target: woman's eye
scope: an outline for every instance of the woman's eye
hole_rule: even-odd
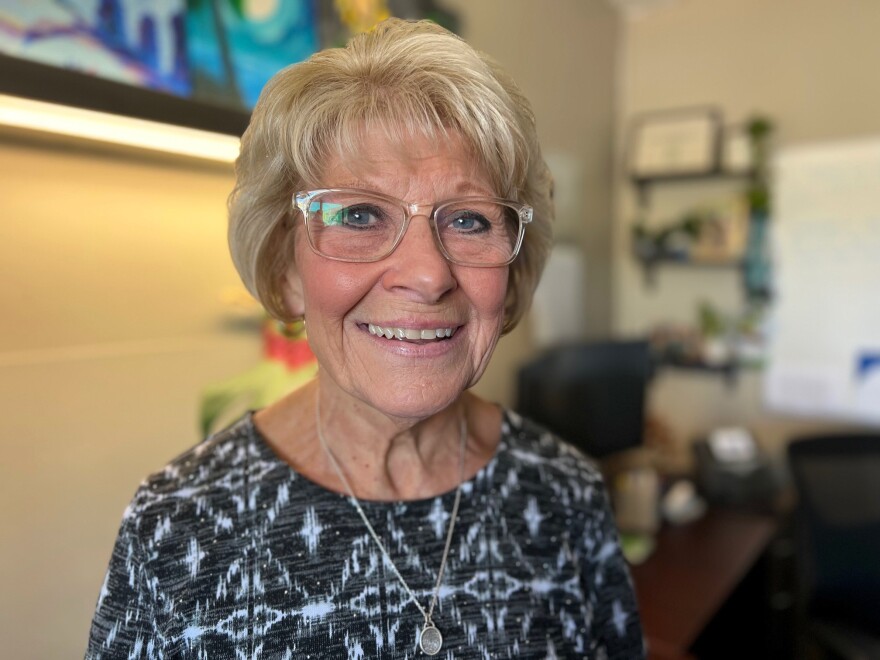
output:
[[[383,215],[380,210],[374,207],[366,205],[357,205],[343,208],[337,214],[338,221],[334,224],[359,228],[375,226],[382,221]]]
[[[464,212],[460,212],[450,219],[449,226],[454,230],[465,233],[470,233],[487,231],[491,224],[489,220],[480,213],[469,211]]]

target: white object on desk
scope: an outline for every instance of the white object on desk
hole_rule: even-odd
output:
[[[677,525],[695,521],[703,515],[707,508],[706,502],[699,496],[693,483],[689,480],[682,479],[673,484],[662,499],[661,508],[664,518],[671,523]]]
[[[755,462],[758,457],[756,444],[750,433],[746,429],[739,427],[722,427],[714,430],[709,434],[708,445],[715,459],[724,464],[735,463],[742,464]]]

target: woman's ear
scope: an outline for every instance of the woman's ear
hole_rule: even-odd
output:
[[[304,316],[305,310],[302,281],[295,266],[291,265],[282,277],[281,288],[281,293],[284,304],[291,318],[300,318]]]

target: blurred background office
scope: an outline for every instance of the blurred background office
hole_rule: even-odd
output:
[[[679,488],[667,504],[721,506],[739,498],[734,489],[711,490],[730,476],[694,447],[759,456],[774,495],[785,490],[789,445],[793,438],[844,433],[863,437],[880,427],[880,298],[876,255],[880,252],[877,198],[804,224],[802,233],[778,235],[778,215],[787,211],[793,224],[810,213],[797,204],[828,171],[873,171],[880,134],[880,40],[880,3],[872,0],[460,0],[363,2],[304,1],[316,23],[312,48],[342,38],[346,11],[365,5],[403,15],[436,15],[502,63],[533,102],[545,155],[556,178],[558,248],[531,317],[502,342],[477,391],[505,405],[530,404],[521,370],[557,350],[624,342],[648,348],[651,364],[638,372],[637,409],[645,435],[620,441],[638,448],[613,485],[662,493],[681,478],[697,483],[699,494]],[[200,409],[211,386],[229,385],[265,359],[261,312],[246,297],[227,256],[225,200],[233,185],[234,136],[219,137],[209,152],[182,153],[175,133],[168,151],[157,147],[159,137],[137,147],[79,135],[68,126],[51,129],[26,123],[43,106],[19,105],[34,85],[7,72],[0,76],[0,412],[2,543],[0,547],[0,628],[4,658],[79,658],[121,514],[141,478],[201,439]],[[713,597],[698,630],[653,639],[655,657],[723,657],[700,650],[697,637],[714,625],[721,635],[729,623],[714,623],[736,585]],[[757,539],[740,564],[747,573],[778,537],[791,542],[772,505],[759,502],[773,522],[742,528]],[[12,37],[22,26],[16,3],[0,1],[0,53],[20,57]],[[277,2],[158,3],[193,9],[225,6],[270,17]],[[756,593],[769,609],[795,607],[778,595],[799,585],[768,586],[764,575]],[[836,363],[852,358],[861,385],[841,384]],[[846,272],[826,263],[810,232],[817,232]],[[655,509],[634,530],[655,534],[662,524]],[[49,16],[70,4],[44,0]],[[122,142],[141,129],[124,123]],[[236,111],[224,129],[234,135]],[[846,181],[828,194],[846,194]],[[82,2],[83,12],[102,3]]]

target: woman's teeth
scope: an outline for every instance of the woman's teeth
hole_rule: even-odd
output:
[[[448,338],[453,334],[454,328],[420,329],[383,327],[369,323],[368,328],[371,334],[384,337],[388,339],[409,340],[434,340]]]

